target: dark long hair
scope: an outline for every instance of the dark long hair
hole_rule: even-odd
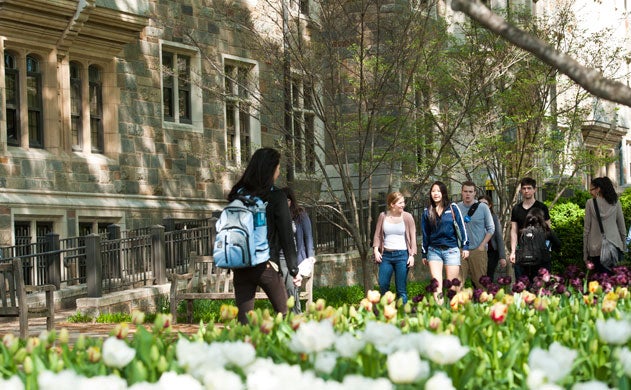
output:
[[[430,187],[429,193],[428,206],[428,213],[429,219],[432,225],[435,226],[437,225],[438,217],[436,210],[436,205],[433,200],[431,194],[433,186],[438,186],[442,195],[441,203],[443,207],[443,212],[448,208],[450,204],[448,191],[446,186],[443,182],[439,181],[435,181]]]
[[[527,213],[525,221],[524,228],[530,226],[538,227],[542,228],[546,232],[550,230],[548,224],[546,223],[544,211],[536,207],[532,207]]]
[[[304,208],[298,204],[294,191],[290,186],[282,188],[291,204],[289,208],[292,220],[300,220],[302,213],[305,212]]]
[[[492,214],[494,214],[493,205],[494,205],[493,202],[492,197],[491,197],[487,195],[482,195],[478,197],[478,201],[485,199],[488,203],[489,210],[490,210]]]
[[[273,187],[274,183],[274,176],[276,169],[280,162],[280,152],[272,148],[260,148],[254,152],[241,178],[232,188],[228,196],[228,200],[231,201],[237,198],[237,193],[242,187],[244,193],[265,198]]]
[[[600,191],[600,195],[610,204],[613,205],[618,201],[618,196],[616,192],[612,182],[608,177],[604,176],[605,177],[600,177],[592,179],[591,183],[593,187],[597,187]]]

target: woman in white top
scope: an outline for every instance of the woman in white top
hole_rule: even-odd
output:
[[[373,244],[375,261],[379,264],[378,281],[381,295],[390,289],[391,278],[394,273],[397,298],[401,298],[404,304],[407,302],[407,280],[408,268],[413,267],[416,253],[416,229],[413,217],[410,213],[404,211],[405,203],[404,196],[399,192],[392,192],[387,197],[387,211],[380,213],[377,221]]]

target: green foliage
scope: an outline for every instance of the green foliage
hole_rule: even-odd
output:
[[[561,242],[561,254],[553,253],[552,263],[553,265],[553,273],[557,273],[570,264],[582,264],[583,234],[583,223],[585,212],[578,204],[568,202],[557,204],[550,210],[550,216],[553,230]]]
[[[627,188],[620,196],[619,198],[625,218],[625,226],[629,227],[631,224],[631,188]]]
[[[94,318],[90,316],[80,312],[78,312],[73,315],[72,315],[67,318],[67,322],[72,323],[87,323],[94,322]]]

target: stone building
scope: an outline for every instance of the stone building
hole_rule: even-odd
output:
[[[265,2],[242,0],[221,4],[221,9],[215,8],[216,2],[201,0],[170,1],[166,0],[0,0],[0,76],[0,164],[0,247],[34,241],[52,230],[63,238],[101,232],[110,224],[118,224],[124,230],[159,224],[166,218],[193,219],[208,217],[223,204],[226,193],[250,152],[260,146],[279,146],[285,139],[280,132],[283,121],[283,78],[278,76],[280,54],[264,48],[282,49],[282,13]],[[292,77],[292,93],[293,127],[305,126],[308,134],[313,134],[316,122],[305,107],[299,78]],[[315,169],[309,160],[309,138],[298,146],[303,160],[292,174]],[[297,20],[305,19],[306,2],[287,1],[287,17]]]

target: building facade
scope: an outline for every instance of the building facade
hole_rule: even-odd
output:
[[[208,217],[224,204],[226,194],[251,152],[261,146],[283,146],[294,139],[282,135],[284,97],[278,62],[279,52],[268,48],[282,49],[282,9],[270,8],[266,2],[240,0],[216,9],[212,0],[140,0],[131,2],[110,0],[0,0],[0,118],[0,246],[31,242],[53,230],[63,238],[104,231],[109,224],[117,224],[124,230],[160,224],[165,218],[192,219]],[[318,123],[311,115],[299,77],[291,76],[292,130],[313,137]],[[316,169],[310,157],[314,142],[303,136],[294,144],[299,164],[289,167],[295,175]],[[287,18],[306,19],[307,2],[287,2]]]

